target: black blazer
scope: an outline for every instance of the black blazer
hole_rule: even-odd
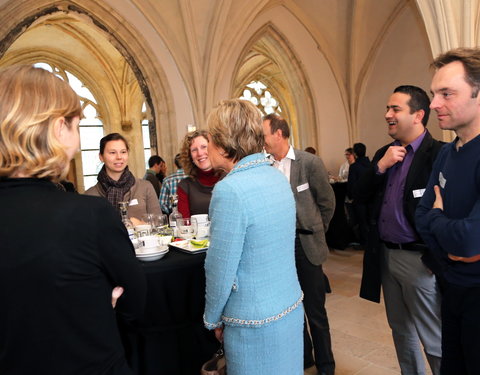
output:
[[[63,192],[48,180],[21,178],[0,180],[0,301],[0,374],[63,374],[90,375],[112,373],[112,368],[124,363],[124,351],[116,324],[116,313],[129,320],[141,317],[146,297],[146,280],[120,216],[106,199]],[[111,304],[111,293],[114,286],[122,286],[125,290],[114,311]]]
[[[358,183],[357,193],[362,201],[369,202],[369,231],[367,245],[365,252],[360,297],[376,302],[380,302],[381,277],[380,270],[381,242],[379,236],[377,223],[386,189],[387,173],[380,175],[376,175],[376,165],[392,144],[388,144],[379,149],[373,158],[371,166],[362,176]],[[415,153],[414,157],[406,178],[403,200],[404,213],[412,228],[416,228],[414,221],[416,207],[420,200],[420,196],[414,197],[413,191],[425,188],[429,179],[433,164],[439,151],[444,143],[433,139],[428,130],[420,146]],[[435,261],[426,248],[424,255],[424,262],[431,268],[436,268]],[[420,237],[417,233],[420,242]]]

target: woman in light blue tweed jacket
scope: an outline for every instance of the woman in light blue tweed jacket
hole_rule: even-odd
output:
[[[218,339],[223,340],[229,375],[283,375],[303,375],[303,295],[298,282],[294,257],[295,219],[295,203],[288,180],[262,155],[263,139],[261,114],[251,102],[240,100],[228,100],[220,103],[209,115],[209,156],[214,168],[228,172],[225,178],[215,185],[209,211],[211,218],[211,240],[205,263],[206,277],[206,289],[205,326],[209,329],[214,329]]]

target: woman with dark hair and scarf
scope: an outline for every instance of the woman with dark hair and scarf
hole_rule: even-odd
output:
[[[128,215],[134,224],[139,223],[142,215],[148,213],[157,214],[161,214],[159,202],[153,187],[149,181],[144,180],[137,178],[129,171],[128,166],[129,148],[128,143],[124,137],[118,133],[112,133],[107,135],[100,140],[100,147],[99,158],[104,164],[97,178],[99,182],[84,193],[88,195],[105,197],[114,207],[119,208],[119,202],[128,202]]]

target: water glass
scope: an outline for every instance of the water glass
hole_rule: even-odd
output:
[[[177,231],[178,236],[184,239],[191,239],[196,236],[197,230],[197,222],[195,218],[178,218],[177,221]]]
[[[148,213],[143,215],[142,216],[142,220],[147,224],[151,226],[152,230],[152,234],[156,234],[159,233],[160,229],[168,225],[168,220],[166,215],[162,214],[154,214]]]

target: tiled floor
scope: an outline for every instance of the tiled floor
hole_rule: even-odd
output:
[[[367,301],[358,297],[361,278],[363,251],[347,249],[343,251],[334,250],[330,252],[329,260],[324,265],[324,269],[329,278],[332,289],[332,293],[327,296],[327,311],[329,318],[332,338],[333,350],[336,362],[336,375],[387,375],[400,374],[400,370],[397,362],[390,329],[386,320],[384,305]],[[305,375],[315,374],[315,367],[305,371]]]

